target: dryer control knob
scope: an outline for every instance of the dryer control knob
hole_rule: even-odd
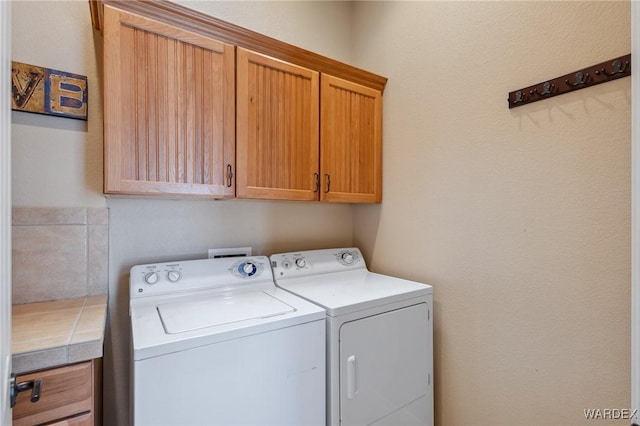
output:
[[[172,270],[167,273],[167,278],[169,281],[174,283],[179,281],[182,277],[181,272],[176,270]]]
[[[156,284],[159,280],[159,274],[158,276],[157,272],[149,272],[145,275],[144,280],[145,282],[150,285]]]
[[[295,260],[296,266],[300,268],[304,268],[307,264],[305,259],[303,258],[299,258]]]
[[[255,274],[257,270],[257,268],[255,264],[248,262],[241,264],[241,273],[246,276],[251,276]]]
[[[354,261],[354,257],[352,253],[348,252],[344,252],[341,256],[342,260],[347,264],[352,264]]]

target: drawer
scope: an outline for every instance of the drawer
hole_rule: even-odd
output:
[[[70,418],[57,422],[47,425],[50,426],[92,426],[94,425],[92,413],[86,414]]]
[[[86,362],[78,364],[18,376],[18,382],[40,379],[42,383],[40,400],[34,403],[30,401],[31,391],[21,392],[18,396],[17,403],[13,410],[13,426],[31,426],[66,418],[76,415],[86,413],[90,414],[93,405],[92,394],[93,385],[92,362]],[[72,419],[68,419],[66,423],[55,423],[62,425],[82,425],[87,423],[72,423]]]

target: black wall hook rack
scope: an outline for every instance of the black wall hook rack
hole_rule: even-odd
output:
[[[631,53],[623,56],[591,66],[575,72],[548,80],[525,88],[510,92],[508,98],[508,102],[509,108],[513,108],[566,93],[603,83],[631,75]]]

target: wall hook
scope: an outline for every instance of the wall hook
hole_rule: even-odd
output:
[[[513,102],[514,104],[517,103],[523,102],[525,99],[526,95],[527,94],[522,91],[519,91],[515,92],[515,98]]]
[[[575,77],[575,83],[570,83],[568,79],[565,80],[565,83],[569,86],[576,86],[583,85],[588,82],[587,81],[589,77],[589,73],[576,72]]]
[[[620,60],[615,60],[612,64],[612,72],[610,73],[607,72],[604,67],[602,69],[595,71],[596,75],[598,75],[603,74],[607,76],[611,76],[624,73],[629,65],[629,61],[625,61],[623,66],[623,62]]]
[[[555,85],[549,82],[545,82],[543,85],[543,89],[540,93],[537,88],[533,88],[533,93],[535,93],[541,96],[551,94],[553,93],[555,89]]]

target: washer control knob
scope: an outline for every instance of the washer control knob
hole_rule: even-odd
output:
[[[341,254],[341,259],[343,260],[345,264],[352,264],[354,261],[354,257],[352,253],[350,252],[345,252]]]
[[[174,270],[170,270],[167,274],[167,278],[169,281],[174,283],[179,281],[182,277],[182,275],[180,271]]]
[[[299,258],[295,260],[295,262],[296,266],[300,268],[304,268],[307,264],[306,260],[303,258]]]
[[[147,284],[151,285],[156,284],[159,280],[159,276],[157,272],[149,272],[144,276],[144,280]]]
[[[245,262],[247,263],[242,263],[239,267],[239,272],[244,276],[253,276],[257,271],[257,266],[254,264],[250,262]]]

